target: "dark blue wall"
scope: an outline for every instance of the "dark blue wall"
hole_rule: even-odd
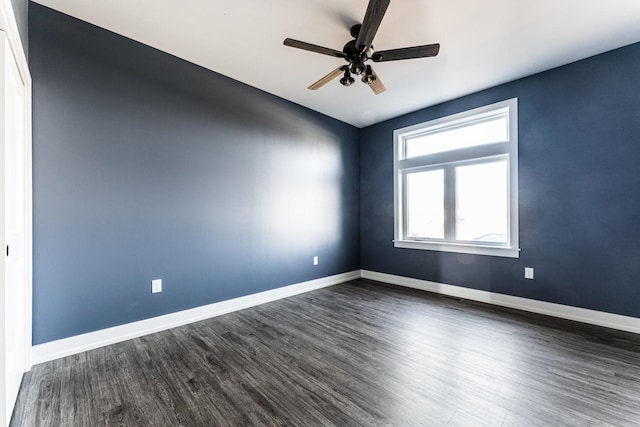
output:
[[[620,49],[365,128],[361,133],[361,268],[370,270],[631,316],[640,317],[640,111],[640,43]],[[519,192],[521,257],[517,259],[466,255],[393,248],[392,133],[395,129],[507,99],[519,97]],[[524,280],[524,266],[535,267],[535,280]]]
[[[25,55],[28,55],[28,16],[29,0],[11,0],[12,7],[15,17],[22,44],[25,51]]]
[[[637,44],[362,129],[352,127],[132,41],[32,3],[29,10],[30,65],[33,78],[34,206],[34,344],[40,343],[359,268],[627,315],[640,317],[640,235],[635,226],[640,222],[640,174],[637,167],[640,151],[640,48]],[[519,97],[521,259],[443,253],[393,248],[392,133],[395,129],[514,97]],[[150,279],[163,278],[164,293],[151,295]],[[523,279],[524,266],[536,267],[536,280]],[[320,266],[312,267],[311,258],[320,255]]]
[[[33,342],[37,344],[351,270],[359,269],[359,133],[358,129],[114,34],[32,3],[30,10],[30,62],[33,81],[34,215],[34,257]],[[150,280],[163,278],[164,292],[151,295]],[[320,266],[312,266],[313,255],[319,255]]]

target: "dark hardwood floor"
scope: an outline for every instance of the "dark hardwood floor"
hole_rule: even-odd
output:
[[[11,426],[226,426],[271,425],[404,426],[640,426],[640,336],[479,304],[440,297],[432,294],[357,280],[72,356],[36,366],[25,377]]]

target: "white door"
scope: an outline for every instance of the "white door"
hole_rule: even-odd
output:
[[[3,235],[3,272],[0,276],[1,285],[2,313],[0,317],[0,346],[3,347],[0,357],[3,366],[0,395],[2,395],[0,423],[9,423],[23,374],[27,369],[27,342],[26,302],[25,237],[25,192],[26,186],[25,163],[25,95],[26,91],[11,50],[5,33],[0,31],[0,137],[2,145],[3,169],[0,180],[4,181],[0,191],[4,197],[0,197],[4,201],[3,218],[3,226],[0,231]]]

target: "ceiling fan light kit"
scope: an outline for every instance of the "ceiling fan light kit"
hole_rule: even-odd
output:
[[[344,76],[340,81],[341,84],[346,87],[351,86],[351,84],[353,84],[355,80],[351,75],[348,68],[346,67],[345,66]]]
[[[384,92],[386,88],[371,66],[365,63],[370,59],[374,62],[382,62],[418,58],[432,57],[437,55],[440,47],[439,43],[374,52],[372,42],[391,0],[370,0],[362,24],[353,25],[350,30],[353,39],[346,43],[341,52],[336,50],[288,38],[284,39],[284,45],[296,48],[343,59],[347,61],[348,65],[339,67],[308,87],[311,90],[316,90],[341,75],[340,83],[344,86],[350,86],[355,80],[350,74],[362,75],[361,81],[369,86],[376,95]]]
[[[364,76],[362,77],[361,81],[366,84],[369,85],[373,84],[377,79],[377,77],[373,74],[371,65],[367,65],[366,72]]]
[[[350,71],[354,74],[359,75],[363,72],[365,68],[363,63],[359,61],[358,62],[354,62],[351,64]]]

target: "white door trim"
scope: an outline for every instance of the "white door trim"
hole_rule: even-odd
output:
[[[7,35],[12,52],[21,76],[26,87],[31,88],[31,78],[25,52],[21,40],[12,6],[10,0],[0,0],[0,30],[3,30]]]
[[[32,273],[33,269],[32,250],[33,237],[32,232],[32,95],[32,81],[25,52],[23,46],[10,0],[0,0],[0,29],[6,33],[9,44],[25,88],[25,150],[25,204],[25,298],[26,302],[25,313],[27,320],[26,343],[32,343]],[[26,354],[25,366],[29,369],[32,365],[31,354],[31,345],[29,345]]]
[[[23,312],[25,319],[25,347],[24,351],[25,357],[24,366],[27,371],[32,367],[31,347],[32,339],[32,264],[32,161],[32,101],[31,97],[32,89],[32,81],[25,53],[10,0],[0,0],[0,30],[6,34],[8,45],[18,70],[19,75],[24,87],[24,161],[24,226],[24,296],[25,304]],[[12,411],[13,408],[3,408],[3,410]],[[4,384],[4,377],[0,382]],[[4,391],[2,397],[4,402]]]

